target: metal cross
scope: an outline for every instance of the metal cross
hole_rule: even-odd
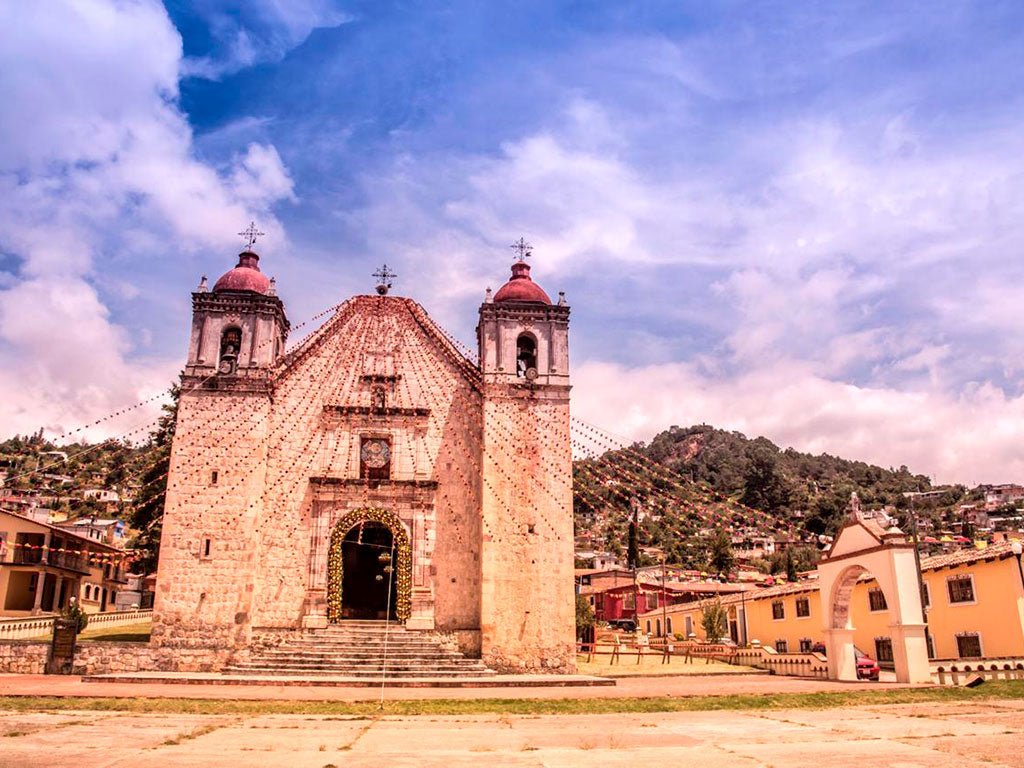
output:
[[[378,292],[382,295],[386,294],[388,289],[392,286],[391,280],[399,275],[390,270],[386,264],[381,267],[371,275],[378,279]]]
[[[524,238],[520,237],[518,241],[513,244],[509,247],[518,252],[518,261],[523,262],[532,255],[532,245],[526,242]]]
[[[247,249],[251,250],[256,241],[257,238],[266,234],[258,230],[254,222],[251,222],[248,228],[237,234],[245,239]]]

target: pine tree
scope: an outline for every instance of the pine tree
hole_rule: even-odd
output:
[[[138,568],[145,574],[153,573],[157,569],[171,447],[176,423],[180,388],[174,384],[171,389],[172,402],[162,406],[163,413],[154,432],[150,433],[149,463],[142,477],[142,488],[131,512],[131,525],[140,531],[131,547],[139,552]]]
[[[713,572],[728,575],[732,568],[734,563],[734,559],[731,546],[731,539],[727,531],[723,528],[718,528],[715,533],[711,541],[711,548],[709,562],[709,569]]]

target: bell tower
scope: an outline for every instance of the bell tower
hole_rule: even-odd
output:
[[[212,292],[208,291],[205,276],[192,296],[193,316],[185,378],[207,382],[219,379],[263,379],[283,352],[289,327],[283,304],[276,294],[275,281],[266,277],[258,268],[259,256],[249,248],[239,254],[238,264],[216,281]]]
[[[184,648],[203,657],[205,664],[221,665],[235,648],[247,646],[250,636],[256,541],[255,534],[262,516],[269,437],[271,433],[273,369],[283,352],[289,325],[273,282],[258,269],[259,256],[252,250],[256,227],[249,227],[247,248],[239,255],[239,262],[208,290],[205,276],[192,296],[193,312],[188,355],[182,377],[174,440],[171,451],[159,567],[177,576],[158,582],[154,608],[152,640],[156,646]]]
[[[529,246],[520,238],[510,280],[492,295],[489,289],[479,311],[479,364],[483,380],[483,414],[481,583],[482,587],[481,642],[484,662],[506,671],[575,671],[575,615],[573,573],[572,468],[569,415],[568,308],[562,293],[556,305],[530,275]]]

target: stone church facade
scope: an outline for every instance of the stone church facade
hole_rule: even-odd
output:
[[[323,326],[285,353],[289,323],[273,282],[259,270],[257,254],[245,250],[234,269],[193,295],[193,321],[168,478],[152,643],[179,654],[181,669],[216,668],[291,634],[356,619],[394,619],[409,629],[436,634],[497,670],[567,672],[575,670],[571,456],[569,421],[568,309],[562,296],[554,303],[532,279],[525,261],[515,262],[511,279],[479,307],[477,360],[467,358],[415,300],[389,295],[385,278],[376,295],[356,296],[341,304]]]

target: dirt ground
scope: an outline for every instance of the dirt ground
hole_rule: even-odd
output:
[[[788,767],[854,763],[860,768],[879,766],[1024,766],[1024,701],[993,700],[983,702],[875,706],[821,710],[550,716],[474,716],[361,718],[296,715],[151,715],[120,713],[0,713],[0,766],[93,768],[245,765],[290,768],[357,768],[361,766],[479,766],[483,760],[501,766],[547,766],[553,768],[585,766],[696,765],[706,768],[757,766]]]

